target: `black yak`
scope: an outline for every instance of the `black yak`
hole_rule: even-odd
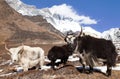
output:
[[[70,46],[72,45],[65,44],[67,45],[59,46],[53,46],[48,52],[48,59],[51,60],[51,64],[53,69],[55,70],[54,65],[55,67],[55,62],[57,59],[61,59],[61,63],[63,63],[65,65],[69,56],[72,55],[73,51],[74,53],[74,48]]]
[[[107,68],[106,75],[109,76],[111,75],[112,66],[115,66],[117,55],[117,53],[115,47],[112,42],[113,41],[103,39],[97,38],[87,35],[83,35],[82,31],[82,29],[79,35],[80,36],[74,36],[76,35],[69,34],[65,37],[65,41],[69,44],[73,45],[77,47],[77,51],[79,52],[80,56],[80,61],[83,66],[83,70],[85,70],[85,64],[89,65],[90,69],[89,72],[92,72],[93,70],[93,66],[94,66],[96,61],[99,61],[99,59],[102,60],[103,63],[107,65]]]

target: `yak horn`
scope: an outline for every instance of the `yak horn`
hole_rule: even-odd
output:
[[[12,55],[11,54],[8,48],[7,49],[7,45],[5,43],[5,48],[8,52],[7,53],[8,55]]]
[[[8,52],[10,50],[8,49],[6,44],[5,43],[5,48]]]
[[[79,35],[80,37],[83,33],[83,30],[81,25],[81,31],[80,31]]]

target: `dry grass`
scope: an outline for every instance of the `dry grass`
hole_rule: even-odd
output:
[[[61,69],[60,69],[56,71],[54,71],[51,69],[47,71],[39,71],[31,70],[27,72],[21,73],[15,75],[4,77],[1,78],[4,79],[119,79],[120,77],[119,75],[120,73],[119,71],[113,71],[112,76],[108,77],[107,77],[104,75],[103,74],[94,72],[93,74],[89,74],[81,73],[78,71],[73,67],[72,68],[70,67],[66,67]]]
[[[80,63],[78,62],[67,62],[68,65],[59,69],[55,71],[51,69],[47,70],[48,71],[42,70],[43,71],[37,70],[30,70],[27,72],[21,72],[13,74],[8,76],[0,77],[0,79],[120,79],[120,71],[112,71],[112,75],[109,77],[105,76],[103,73],[95,71],[93,74],[81,73],[80,70],[77,69],[73,66],[80,65]],[[0,57],[1,61],[0,63],[7,61],[7,60],[11,58],[5,53],[2,53],[3,50],[5,52],[4,48],[0,48],[2,49],[4,49],[0,51]],[[47,56],[47,51],[54,45],[36,45],[42,47],[45,51],[46,49],[46,54]],[[14,72],[13,71],[7,70],[8,66],[8,64],[7,64],[3,66],[0,66],[0,69],[3,68],[6,70],[6,73],[10,72]],[[0,46],[3,47],[5,46]]]

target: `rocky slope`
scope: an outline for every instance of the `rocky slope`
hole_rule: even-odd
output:
[[[25,15],[24,17],[25,17],[33,22],[43,28],[51,32],[53,32],[61,36],[62,37],[66,36],[65,35],[54,27],[49,23],[45,20],[47,19],[42,19],[44,18],[40,15],[34,16],[29,16]]]
[[[20,14],[18,13],[7,4],[5,0],[0,0],[0,43],[8,42],[13,43],[19,43],[23,42],[28,43],[38,44],[45,43],[53,43],[62,42],[62,37],[53,32],[49,32],[49,31],[41,27],[40,27],[36,24],[29,20],[25,18]]]

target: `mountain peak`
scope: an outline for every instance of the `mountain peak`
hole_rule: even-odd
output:
[[[90,17],[82,15],[81,16],[77,14],[77,13],[72,7],[72,6],[65,4],[57,5],[53,6],[50,8],[36,9],[38,8],[33,7],[30,5],[24,4],[26,3],[20,2],[23,4],[19,4],[19,2],[18,0],[17,0],[18,2],[18,3],[15,4],[14,2],[12,3],[10,3],[8,2],[9,5],[17,11],[23,15],[34,16],[39,15],[43,16],[43,18],[47,20],[47,22],[53,25],[56,29],[61,31],[62,32],[68,31],[71,30],[75,31],[79,31],[79,30],[81,26],[81,24],[87,25],[91,24],[95,24],[98,22],[96,21],[95,20],[90,18]],[[5,0],[7,1],[9,0]]]

